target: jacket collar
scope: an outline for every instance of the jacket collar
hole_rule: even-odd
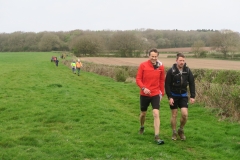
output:
[[[175,62],[172,67],[173,69],[179,71],[178,67],[177,69],[177,64]],[[185,63],[183,67],[183,71],[186,70],[187,64]]]

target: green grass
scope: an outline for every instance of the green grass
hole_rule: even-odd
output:
[[[135,83],[124,83],[116,82],[110,78],[97,75],[92,73],[82,72],[80,76],[71,73],[70,69],[62,64],[60,59],[59,68],[49,61],[53,53],[0,53],[0,139],[0,159],[7,160],[19,160],[33,159],[41,160],[91,159],[142,159],[146,160],[161,159],[165,160],[194,159],[238,159],[240,156],[240,127],[239,123],[221,122],[205,108],[197,104],[190,105],[189,110],[189,119],[185,128],[185,132],[187,137],[186,141],[171,141],[170,112],[166,96],[161,103],[161,138],[165,140],[165,144],[160,146],[156,145],[153,140],[153,119],[150,107],[147,117],[145,126],[146,130],[144,135],[138,135],[139,123],[139,90]]]

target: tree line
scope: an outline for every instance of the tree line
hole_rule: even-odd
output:
[[[33,32],[21,32],[21,31],[10,33],[0,33],[0,52],[19,52],[42,51],[69,51],[78,56],[91,55],[95,55],[104,52],[113,52],[122,57],[136,57],[143,53],[150,48],[170,48],[193,47],[193,51],[199,54],[202,47],[213,47],[220,51],[225,55],[229,52],[235,52],[239,51],[240,41],[240,35],[238,32],[234,32],[230,30],[211,30],[209,29],[184,31],[180,30],[164,30],[142,29],[136,30],[119,31],[105,30],[100,31],[82,30],[76,30],[64,32],[60,31],[56,32],[50,32],[46,31],[37,33]]]

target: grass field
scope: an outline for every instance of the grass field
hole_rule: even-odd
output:
[[[170,112],[166,96],[161,103],[161,138],[165,140],[165,144],[160,146],[155,144],[153,140],[153,119],[150,107],[147,117],[145,126],[146,130],[144,135],[138,135],[139,123],[139,90],[135,83],[124,83],[116,82],[110,78],[97,75],[93,73],[85,72],[81,72],[80,76],[73,74],[69,68],[63,65],[60,59],[59,68],[49,61],[53,53],[0,53],[0,117],[0,159],[5,160],[27,160],[31,159],[42,160],[59,160],[80,159],[91,160],[95,159],[144,160],[177,160],[184,159],[190,160],[197,159],[221,160],[230,159],[234,160],[240,158],[240,125],[237,123],[232,123],[220,121],[205,108],[197,104],[189,105],[189,120],[185,129],[187,141],[171,141],[170,116]]]

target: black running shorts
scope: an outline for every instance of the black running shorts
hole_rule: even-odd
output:
[[[144,96],[140,95],[140,110],[143,111],[147,111],[149,105],[151,102],[152,108],[153,109],[158,109],[159,111],[160,105],[160,96],[158,95],[152,97]]]
[[[170,104],[170,108],[173,109],[184,108],[188,108],[188,97],[173,97],[174,102],[174,106],[171,106]]]

